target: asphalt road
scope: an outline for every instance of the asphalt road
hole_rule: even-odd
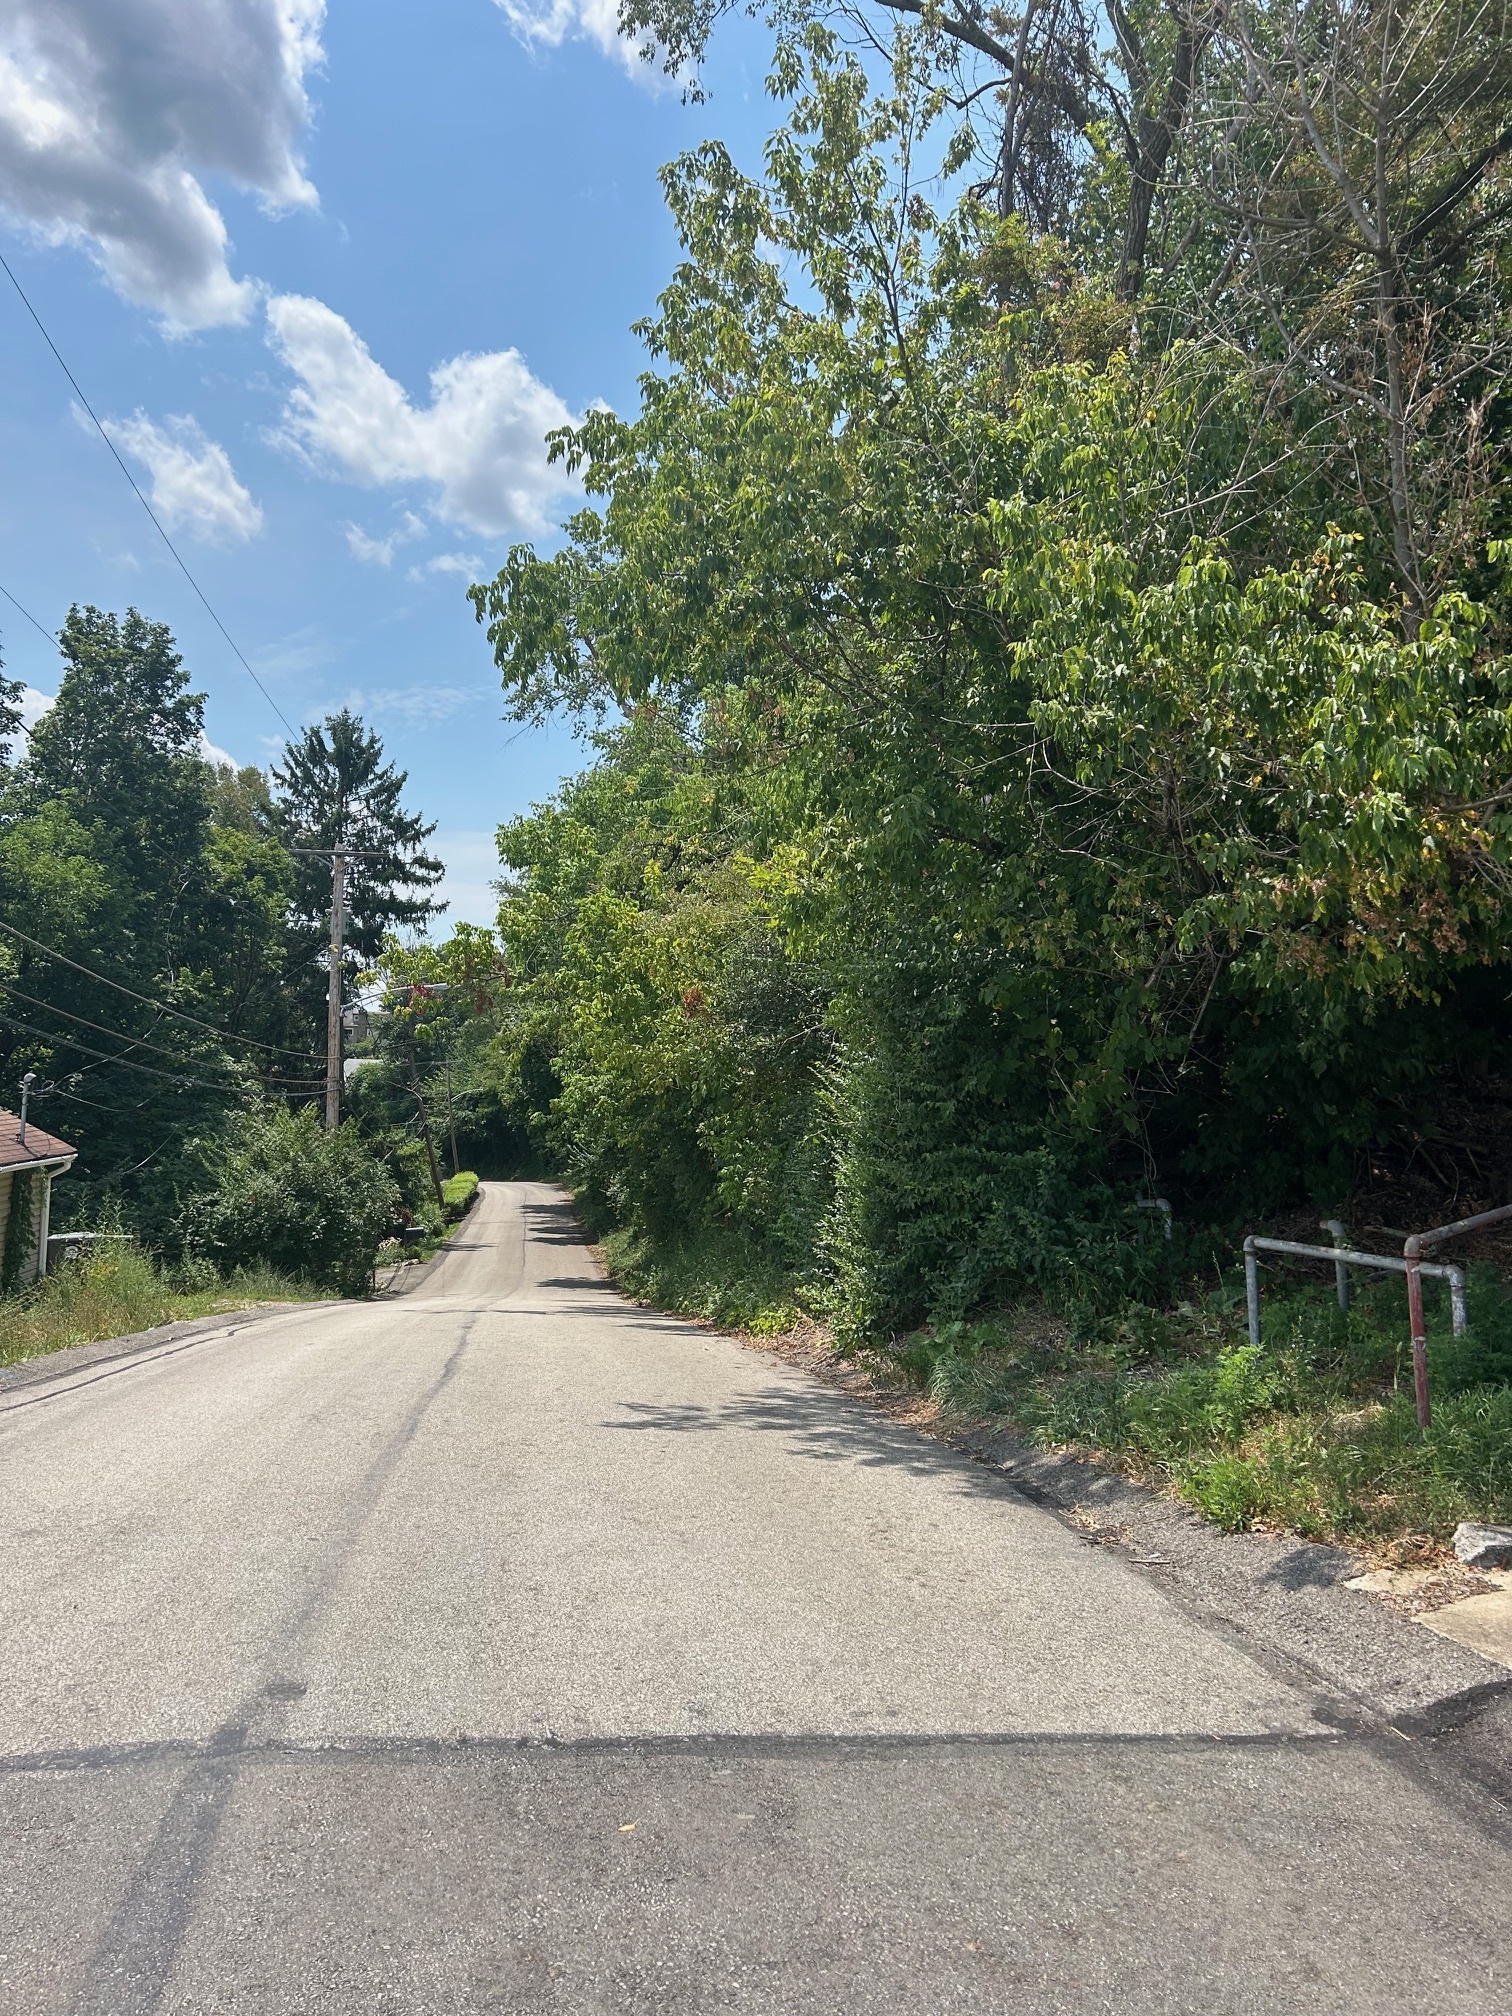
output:
[[[467,2012],[1003,2012],[1504,2016],[1512,2006],[1512,1899],[1505,1811],[1492,1796],[1164,1590],[976,1466],[740,1345],[628,1305],[600,1281],[560,1196],[541,1186],[490,1185],[455,1247],[413,1296],[386,1303],[308,1306],[60,1372],[0,1393],[0,2004],[7,2016]]]

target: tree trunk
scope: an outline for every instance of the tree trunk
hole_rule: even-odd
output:
[[[1168,83],[1158,113],[1142,105],[1135,122],[1134,144],[1130,157],[1131,180],[1116,291],[1119,300],[1132,302],[1140,295],[1155,199],[1175,142],[1184,124],[1199,62],[1213,31],[1210,25],[1199,25],[1186,15],[1178,30]],[[1119,6],[1113,12],[1131,78],[1144,79],[1143,54]]]

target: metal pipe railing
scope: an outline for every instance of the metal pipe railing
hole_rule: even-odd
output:
[[[1512,1217],[1512,1206],[1504,1206],[1410,1236],[1404,1242],[1403,1256],[1406,1275],[1414,1368],[1414,1381],[1419,1425],[1426,1429],[1431,1419],[1431,1408],[1426,1351],[1426,1334],[1421,1282],[1423,1274],[1436,1271],[1421,1261],[1421,1254],[1427,1248],[1448,1239]],[[1460,1319],[1456,1324],[1455,1335],[1463,1334],[1464,1324]],[[1461,1275],[1460,1301],[1463,1305],[1463,1279]]]
[[[1168,1199],[1158,1196],[1152,1198],[1136,1200],[1135,1209],[1141,1211],[1156,1211],[1162,1215],[1164,1240],[1168,1243],[1172,1241],[1173,1234],[1173,1209]]]
[[[1347,1314],[1350,1307],[1351,1288],[1347,1262],[1336,1260],[1335,1267],[1337,1301],[1341,1311]],[[1336,1218],[1321,1222],[1321,1228],[1330,1231],[1336,1250],[1348,1246],[1348,1234],[1346,1226]]]
[[[1456,1266],[1423,1262],[1419,1257],[1372,1254],[1339,1246],[1327,1247],[1250,1235],[1244,1242],[1249,1342],[1257,1346],[1261,1343],[1259,1288],[1259,1255],[1262,1251],[1332,1261],[1337,1271],[1353,1264],[1403,1273],[1407,1278],[1414,1370],[1414,1386],[1419,1426],[1425,1429],[1431,1421],[1424,1326],[1420,1280],[1425,1276],[1449,1282],[1454,1336],[1463,1336],[1467,1324],[1464,1271]],[[1341,1295],[1341,1306],[1348,1306]]]

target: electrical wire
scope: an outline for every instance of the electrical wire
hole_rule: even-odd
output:
[[[147,1098],[130,1107],[122,1108],[86,1097],[59,1083],[53,1083],[45,1087],[42,1094],[34,1093],[32,1098],[51,1097],[61,1097],[116,1117],[120,1116],[122,1112],[137,1112],[151,1104],[156,1095],[150,1092]],[[70,1075],[77,1076],[82,1074],[76,1073]]]
[[[41,1029],[10,1016],[0,1014],[0,1024],[29,1034],[50,1045],[60,1045],[114,1064],[168,1081],[174,1084],[225,1093],[241,1089],[230,1083],[207,1081],[162,1070],[157,1067],[136,1062],[124,1056],[105,1053],[75,1039]],[[302,1093],[295,1096],[309,1096]]]
[[[117,1168],[102,1175],[79,1178],[75,1176],[70,1177],[70,1191],[100,1187],[135,1173],[156,1159],[174,1141],[180,1137],[176,1128],[164,1135],[156,1147],[134,1164]]]
[[[8,981],[3,983],[5,994],[96,1032],[106,1034],[117,1040],[137,1048],[143,1048],[178,1062],[178,1053],[153,1043],[145,1037],[136,1036],[93,1021],[41,998],[31,996]],[[209,1068],[230,1073],[234,1067],[216,1063],[208,1059],[196,1058],[189,1060],[198,1069]],[[324,1082],[311,1079],[295,1082],[308,1083]],[[233,1085],[245,1082],[234,1078]]]
[[[50,631],[22,605],[16,597],[0,583],[0,595],[4,596],[48,641],[56,647],[58,642],[56,635]]]
[[[296,731],[233,639],[170,538],[88,400],[10,265],[0,253],[0,263],[77,397],[165,545],[233,653],[292,738]]]
[[[323,1062],[324,1052],[303,1052],[284,1046],[263,1043],[258,1039],[233,1034],[208,1021],[172,1007],[98,973],[30,936],[1,919],[0,928],[35,950],[104,985],[160,1012],[221,1037],[224,1041],[245,1044],[272,1054],[292,1057],[302,1061]]]

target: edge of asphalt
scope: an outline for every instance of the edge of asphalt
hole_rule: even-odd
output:
[[[405,1296],[411,1293],[439,1269],[452,1248],[453,1242],[468,1223],[481,1191],[481,1185],[462,1217],[451,1225],[442,1241],[426,1259],[418,1263],[402,1263],[390,1270],[385,1270],[388,1278],[376,1289],[376,1300]]]
[[[1074,1455],[1038,1450],[990,1423],[946,1415],[920,1420],[917,1395],[894,1394],[814,1345],[722,1331],[751,1352],[777,1358],[875,1412],[996,1472],[1011,1489],[1060,1518],[1087,1544],[1110,1549],[1163,1589],[1187,1611],[1207,1619],[1262,1653],[1274,1656],[1404,1739],[1453,1738],[1452,1749],[1476,1748],[1473,1768],[1512,1796],[1512,1671],[1420,1626],[1370,1594],[1344,1587],[1369,1564],[1347,1548],[1266,1532],[1224,1534],[1198,1513],[1161,1493]]]
[[[311,1301],[254,1303],[216,1314],[172,1321],[140,1332],[60,1348],[0,1368],[0,1413],[9,1394],[103,1364],[149,1354],[158,1350],[231,1335],[258,1322],[294,1312],[340,1306],[327,1299]]]

